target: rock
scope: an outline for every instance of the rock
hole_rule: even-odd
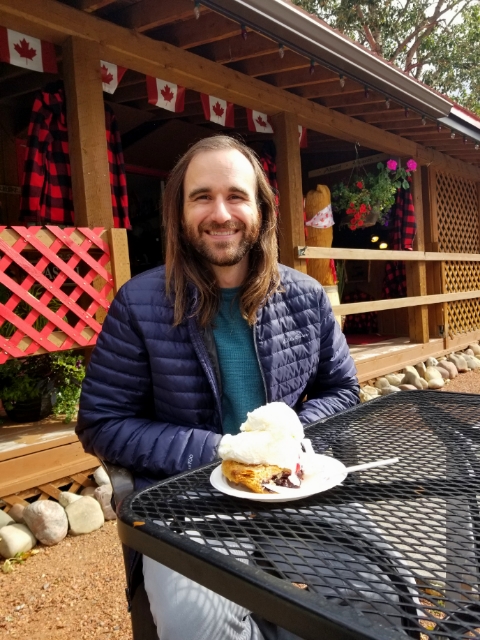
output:
[[[415,367],[420,376],[420,377],[424,378],[426,369],[426,365],[422,362],[419,363],[415,365]]]
[[[467,363],[465,359],[462,355],[454,353],[451,353],[447,358],[448,361],[453,362],[453,363],[456,367],[459,373],[465,372],[468,371],[468,367]]]
[[[400,390],[404,391],[413,390],[417,390],[417,387],[411,384],[400,384],[399,387]]]
[[[433,357],[430,357],[425,361],[425,365],[427,368],[432,366],[434,367],[439,364],[437,359]]]
[[[380,395],[379,389],[378,389],[375,387],[370,385],[366,385],[363,387],[363,391],[369,395],[373,397],[376,397]]]
[[[402,384],[406,384],[413,385],[417,388],[422,388],[420,384],[420,386],[418,386],[418,381],[421,377],[415,369],[415,373],[408,371],[408,372],[404,374],[404,376]]]
[[[58,543],[66,537],[68,530],[68,520],[64,509],[59,503],[48,500],[39,500],[26,507],[23,515],[25,522],[31,531],[40,542],[48,547]]]
[[[398,374],[392,373],[394,374],[387,374],[385,377],[391,386],[395,386],[397,387],[404,382],[404,374]]]
[[[464,357],[466,355],[474,356],[475,355],[472,349],[468,348],[463,352]]]
[[[450,374],[444,367],[438,366],[437,369],[440,373],[443,379],[446,380],[450,380]]]
[[[89,486],[82,489],[81,494],[82,497],[88,496],[93,497],[96,488],[94,487]]]
[[[419,378],[419,381],[423,389],[427,389],[429,386],[427,381],[423,378]]]
[[[26,525],[18,523],[14,523],[1,529],[0,534],[0,555],[6,558],[12,558],[18,553],[29,551],[35,546],[36,542],[35,536],[33,534]]]
[[[473,343],[469,345],[469,349],[471,349],[472,350],[474,355],[476,356],[480,355],[480,345],[477,343]]]
[[[94,475],[95,482],[96,482],[98,486],[109,485],[111,485],[110,479],[109,479],[108,475],[105,470],[102,466],[101,466],[96,469],[96,470],[93,475]]]
[[[113,490],[112,485],[103,485],[97,488],[94,495],[95,498],[99,503],[102,509],[106,521],[107,520],[112,520],[116,519],[116,514],[111,505],[111,502]]]
[[[11,508],[8,515],[16,522],[18,523],[25,524],[23,518],[23,513],[25,508],[22,504],[16,503]]]
[[[437,389],[442,388],[445,384],[445,383],[442,377],[438,377],[436,378],[432,378],[432,379],[428,381],[428,388],[431,389]]]
[[[411,377],[419,377],[420,374],[419,373],[416,368],[410,365],[404,368],[403,373],[406,375],[411,375]]]
[[[468,368],[471,370],[476,370],[480,368],[480,360],[478,360],[475,356],[469,355],[464,355],[464,357],[467,363]]]
[[[401,390],[399,387],[395,386],[390,386],[388,387],[383,387],[381,390],[381,395],[383,396],[391,394],[391,393],[400,392]]]
[[[361,388],[359,392],[359,395],[360,401],[362,404],[371,400],[375,398],[373,397],[378,397],[376,396],[370,395],[370,394],[364,391],[365,390]]]
[[[15,522],[15,520],[8,514],[4,511],[0,509],[0,529],[7,525],[8,525]]]
[[[77,500],[81,499],[82,496],[71,492],[65,491],[60,493],[59,500],[60,505],[64,508],[69,504],[76,501]]]
[[[434,366],[427,366],[425,374],[425,378],[429,383],[432,379],[437,378],[442,378],[443,380],[440,370],[438,369]]]
[[[68,518],[71,535],[79,535],[89,533],[102,527],[105,520],[102,509],[98,501],[94,498],[90,496],[85,496],[78,500],[68,505],[65,509]]]
[[[458,376],[458,371],[454,363],[447,360],[441,360],[443,361],[439,361],[438,368],[441,369],[441,368],[446,370],[449,374],[450,379],[452,379]]]
[[[391,385],[385,377],[379,377],[375,382],[375,386],[378,390],[379,389],[387,388]]]
[[[428,388],[428,383],[423,378],[419,377],[408,383],[415,387],[418,390],[422,390],[426,388]]]

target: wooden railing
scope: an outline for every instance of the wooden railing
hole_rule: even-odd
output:
[[[480,254],[462,253],[447,253],[415,251],[368,250],[314,247],[297,247],[298,258],[305,259],[328,258],[342,260],[407,261],[428,262],[461,261],[480,262]],[[475,291],[457,292],[406,297],[402,298],[335,305],[333,309],[335,315],[346,315],[371,311],[378,311],[443,303],[480,298],[480,289]]]
[[[115,293],[130,276],[126,232],[122,229],[105,230],[100,228],[20,227],[0,227],[0,365],[9,358],[93,346],[101,329],[101,325]]]

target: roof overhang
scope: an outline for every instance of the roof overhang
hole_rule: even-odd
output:
[[[365,49],[285,0],[202,0],[202,4],[258,31],[291,49],[363,84],[426,116],[437,119],[449,115],[452,105],[450,101]]]

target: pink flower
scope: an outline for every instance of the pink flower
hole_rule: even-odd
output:
[[[398,162],[392,159],[391,159],[386,162],[386,164],[387,168],[392,171],[396,171]]]
[[[417,164],[415,160],[411,159],[406,162],[406,167],[407,171],[412,172],[416,170],[417,168]]]

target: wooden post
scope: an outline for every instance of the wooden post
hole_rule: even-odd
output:
[[[116,294],[122,285],[130,279],[131,275],[127,237],[126,229],[110,229],[108,233],[108,238],[110,249],[110,260],[114,282],[114,292]]]
[[[100,57],[99,46],[96,42],[88,41],[78,37],[69,37],[63,48],[63,70],[66,98],[68,130],[73,196],[75,215],[75,225],[89,227],[101,226],[107,229],[113,227],[113,218],[105,126],[105,115],[100,70]]]
[[[437,210],[436,175],[436,169],[432,166],[427,167],[422,167],[422,188],[423,200],[424,222],[425,251],[438,252],[440,248],[439,243]],[[444,309],[444,304],[437,304],[429,306],[429,330],[430,336],[435,338],[445,336],[447,332],[447,327],[445,326]],[[427,290],[428,294],[435,294],[444,293],[442,273],[442,262],[434,262],[428,264],[426,269],[427,279]],[[443,334],[441,329],[443,326]]]
[[[306,261],[299,259],[296,255],[295,247],[305,245],[301,162],[298,127],[297,119],[293,114],[282,112],[272,117],[275,132],[277,177],[280,199],[279,228],[279,241],[280,261],[284,264],[306,273],[307,271]]]
[[[414,244],[414,250],[419,251],[425,251],[424,220],[422,190],[422,180],[421,171],[419,170],[412,174],[412,191],[417,229]],[[428,343],[429,339],[429,330],[428,321],[429,317],[427,305],[408,308],[409,330],[410,342],[421,343]],[[427,295],[427,285],[426,264],[424,260],[417,262],[406,262],[407,295],[410,297]]]

